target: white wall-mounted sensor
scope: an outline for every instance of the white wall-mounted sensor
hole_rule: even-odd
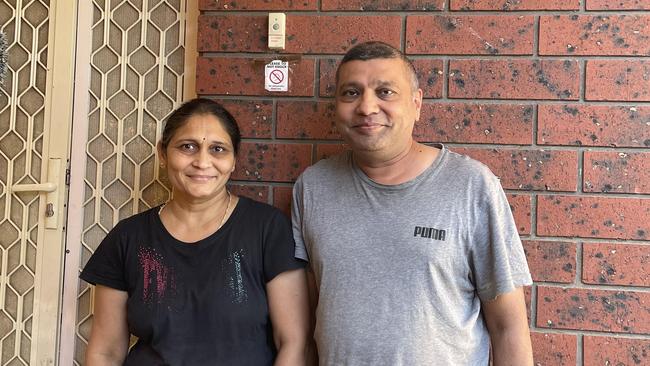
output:
[[[283,13],[269,13],[268,20],[268,48],[273,49],[284,49],[285,47],[286,18],[286,15]]]

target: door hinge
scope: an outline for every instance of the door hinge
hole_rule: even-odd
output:
[[[68,186],[70,185],[70,175],[71,173],[69,167],[67,170],[66,168],[65,177],[65,185]]]

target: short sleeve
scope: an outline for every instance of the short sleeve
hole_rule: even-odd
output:
[[[128,288],[126,280],[125,265],[125,244],[122,233],[123,229],[123,225],[119,222],[107,235],[102,241],[84,268],[80,276],[81,279],[93,285],[102,285],[113,288],[118,290],[127,291]]]
[[[473,275],[479,297],[483,301],[492,300],[501,294],[513,291],[517,287],[531,284],[532,282],[522,244],[505,194],[497,178],[492,175],[486,181],[485,188],[484,197],[478,205],[478,218],[474,232],[474,239],[471,256]]]
[[[265,236],[264,251],[264,273],[266,281],[269,282],[279,274],[283,272],[305,267],[305,262],[294,257],[294,248],[295,246],[290,224],[288,218],[278,210],[274,210],[273,214],[267,226],[267,231]]]
[[[293,186],[292,207],[291,211],[293,236],[295,240],[295,257],[309,262],[309,257],[306,248],[303,235],[303,221],[304,217],[303,194],[303,188],[302,177],[301,176]]]

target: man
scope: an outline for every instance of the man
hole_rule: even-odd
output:
[[[293,222],[297,257],[310,261],[311,281],[317,295],[315,335],[321,365],[489,365],[490,344],[495,365],[532,365],[532,354],[522,286],[532,283],[526,261],[505,195],[496,177],[483,164],[449,151],[443,145],[427,146],[413,140],[412,130],[420,115],[422,96],[412,64],[399,50],[381,42],[369,42],[355,46],[343,58],[337,71],[336,101],[337,127],[352,151],[320,162],[307,169],[295,184],[293,200]]]

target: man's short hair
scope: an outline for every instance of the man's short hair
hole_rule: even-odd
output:
[[[398,58],[402,60],[406,66],[411,78],[412,89],[415,91],[419,88],[418,80],[415,68],[411,61],[399,50],[392,46],[383,42],[377,41],[368,41],[357,45],[348,50],[337,67],[336,76],[336,82],[338,85],[339,78],[339,74],[341,66],[348,62],[357,60],[364,61],[376,59],[389,59]]]

